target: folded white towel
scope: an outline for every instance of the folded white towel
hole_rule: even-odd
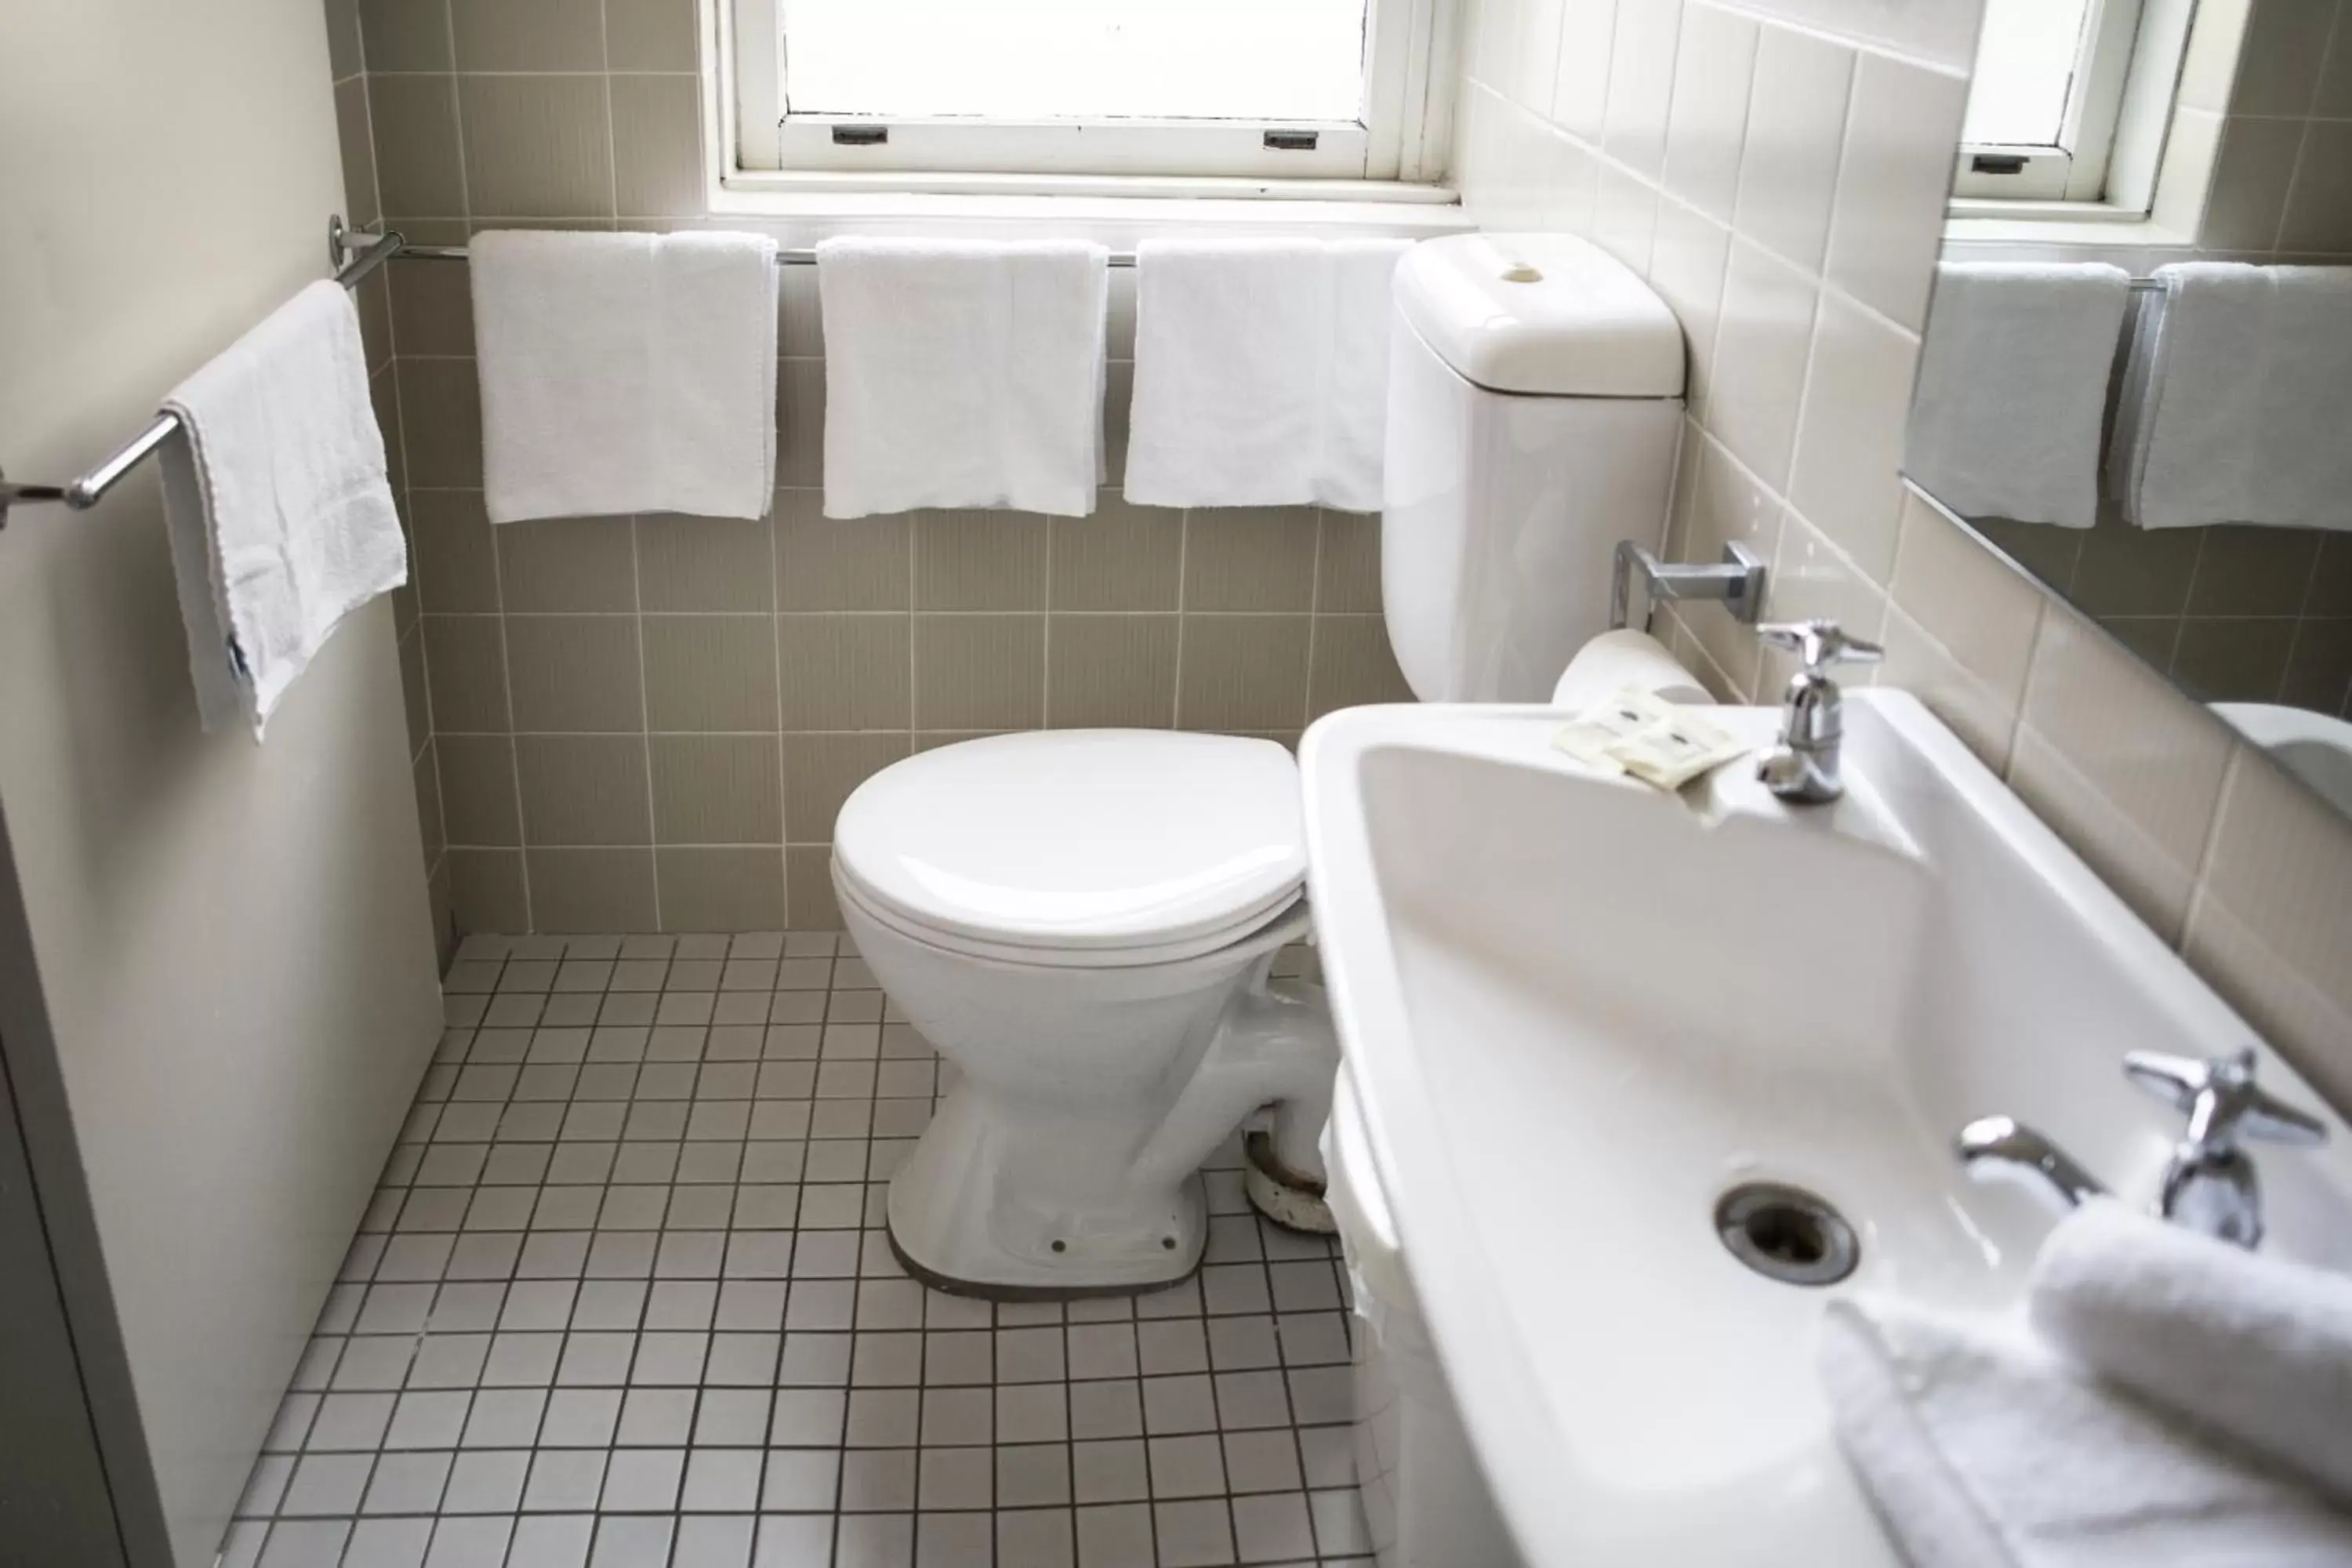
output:
[[[1932,321],[1923,349],[1911,415],[1906,468],[1912,479],[1959,514],[2089,529],[2096,520],[2103,417],[2129,294],[2129,277],[2121,268],[2102,264],[1948,263],[1938,267]]]
[[[2352,384],[2352,268],[2187,262],[2157,269],[2160,290],[2144,297],[2117,416],[2110,477],[2127,520],[2150,529],[2234,522],[2352,530],[2352,443],[2344,440],[2345,388]]]
[[[491,522],[637,511],[754,519],[767,515],[775,480],[776,244],[763,236],[714,232],[664,235],[552,232],[492,232],[475,235],[469,247],[482,409],[486,504]]]
[[[2352,1277],[2254,1253],[2170,1225],[2109,1200],[2079,1208],[2054,1229],[2037,1258],[2031,1302],[2032,1321],[2050,1342],[2095,1371],[2155,1402],[2185,1414],[2352,1504]]]
[[[1146,241],[1139,249],[1139,319],[1125,498],[1139,504],[1199,507],[1311,504],[1369,511],[1381,507],[1391,282],[1406,240]]]
[[[1914,1568],[2340,1568],[2352,1559],[2352,1520],[2051,1355],[2014,1320],[1960,1320],[1866,1299],[1830,1303],[1824,1317],[1819,1361],[1841,1446]]]
[[[1066,516],[1089,515],[1103,475],[1102,398],[1107,359],[1108,249],[1075,241],[1015,243],[844,238],[816,247],[826,351],[824,513],[837,519],[926,508],[1009,508]]]
[[[162,405],[183,426],[161,451],[166,523],[203,727],[209,731],[243,718],[260,740],[269,716],[345,614],[407,580],[406,551],[387,479],[385,452],[372,405],[357,314],[346,289],[323,279],[310,285],[173,391]]]

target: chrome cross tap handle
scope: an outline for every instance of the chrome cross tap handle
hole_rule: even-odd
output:
[[[1885,657],[1881,646],[1848,636],[1833,620],[1816,620],[1760,626],[1758,634],[1769,644],[1795,653],[1802,667],[1789,683],[1783,697],[1781,731],[1778,742],[1759,759],[1757,774],[1778,797],[1801,803],[1818,804],[1840,799],[1844,790],[1841,771],[1843,704],[1841,689],[1826,672],[1840,664],[1875,664]]]
[[[2204,1059],[2139,1051],[2128,1053],[2123,1065],[2126,1076],[2140,1088],[2186,1113],[2189,1124],[2166,1172],[2159,1206],[2166,1217],[2183,1226],[2251,1248],[2259,1243],[2263,1230],[2258,1172],[2242,1142],[2266,1142],[2307,1147],[2325,1143],[2327,1129],[2319,1120],[2275,1098],[2255,1083],[2255,1053],[2249,1047],[2230,1057]]]

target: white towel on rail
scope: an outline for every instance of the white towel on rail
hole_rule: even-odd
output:
[[[470,244],[472,289],[481,395],[486,508],[491,521],[646,511],[757,520],[771,509],[774,483],[777,284],[774,241],[761,235],[714,232],[653,234],[500,231],[475,235]]]
[[[242,720],[258,740],[287,691],[350,611],[407,580],[406,550],[387,479],[384,447],[373,414],[357,314],[347,290],[333,281],[313,282],[173,390],[161,405],[182,424],[161,451],[167,529],[203,727],[208,731]]]
[[[1916,482],[1963,517],[1996,517],[2087,530],[2095,523],[2104,412],[2129,296],[2129,274],[2107,264],[1947,263],[1937,268],[1933,315],[1923,349],[1910,421],[1906,469]]]
[[[1380,509],[1386,415],[1391,297],[1394,270],[1410,241],[1149,240],[1139,248],[1138,340],[1125,496],[1139,504],[1196,507],[1314,504],[1370,512]]]
[[[2183,263],[2157,269],[2159,292],[2143,298],[2112,447],[2111,479],[2127,521],[2147,529],[2245,523],[2352,530],[2352,442],[2345,438],[2347,387],[2352,385],[2352,267],[2260,267],[2242,263]]]
[[[1091,514],[1103,472],[1102,403],[1107,364],[1108,249],[1078,241],[1008,242],[841,238],[819,244],[817,260],[825,344],[824,513],[836,519],[928,508],[1008,508],[1066,516]]]

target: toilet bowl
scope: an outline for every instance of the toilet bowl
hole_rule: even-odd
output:
[[[1198,1266],[1207,1231],[1199,1166],[1255,1110],[1273,1104],[1273,1158],[1283,1168],[1320,1181],[1317,1139],[1327,1113],[1338,1052],[1318,986],[1270,977],[1279,950],[1307,933],[1297,779],[1290,753],[1271,742],[1202,734],[1101,730],[992,736],[926,752],[875,774],[845,802],[835,826],[833,878],[845,928],[887,994],[961,1077],[889,1185],[886,1216],[894,1248],[911,1274],[944,1289],[1008,1298],[1133,1290],[1178,1281]]]

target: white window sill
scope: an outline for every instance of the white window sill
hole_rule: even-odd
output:
[[[1080,237],[1124,247],[1144,238],[1179,234],[1287,235],[1429,237],[1474,228],[1454,191],[1447,187],[1381,182],[1295,182],[1316,188],[1306,192],[1263,181],[1040,177],[1021,183],[987,175],[990,186],[956,194],[937,187],[955,183],[955,176],[908,176],[908,184],[931,188],[878,189],[876,176],[783,175],[750,172],[729,174],[708,196],[711,216],[761,221],[787,244],[807,244],[832,235],[948,232],[991,237]],[[1007,183],[1036,188],[1005,189]]]
[[[2145,214],[2085,204],[1955,201],[1951,204],[1943,233],[1947,245],[2013,245],[2150,250],[2194,248],[2192,237],[2155,222]]]

